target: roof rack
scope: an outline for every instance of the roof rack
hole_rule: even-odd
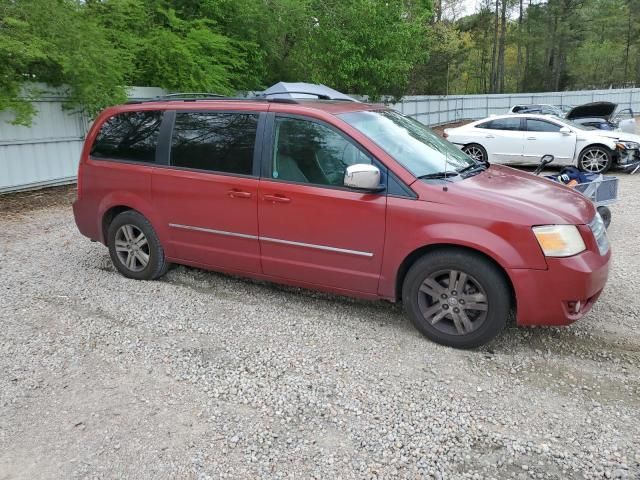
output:
[[[228,97],[224,95],[212,93],[188,92],[184,92],[180,93],[174,93],[158,96],[153,98],[137,100],[131,100],[126,103],[129,104],[135,104],[151,102],[168,101],[190,101],[192,102],[202,100],[225,100],[232,99],[241,100],[245,98]]]
[[[176,99],[178,100],[195,98],[199,99],[204,98],[228,98],[227,96],[219,94],[214,93],[200,92],[183,92],[179,93],[172,93],[157,97],[161,99]]]
[[[333,100],[329,95],[318,93],[306,91],[278,91],[276,92],[262,93],[258,95],[264,98],[275,95],[281,95],[300,94],[316,96],[318,99],[325,100]],[[301,100],[301,98],[285,97],[285,99],[290,100]]]

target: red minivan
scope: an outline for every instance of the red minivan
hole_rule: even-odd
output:
[[[79,166],[75,219],[81,234],[107,245],[115,267],[126,277],[144,280],[160,278],[170,262],[357,297],[403,302],[409,318],[422,333],[436,342],[455,347],[474,347],[488,342],[502,330],[513,311],[519,325],[566,325],[584,316],[604,289],[611,254],[605,228],[592,203],[568,188],[510,168],[476,162],[418,122],[380,105],[335,100],[257,99],[167,99],[109,107],[96,120],[88,133]]]

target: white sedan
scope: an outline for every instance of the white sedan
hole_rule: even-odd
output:
[[[597,130],[552,116],[527,114],[508,114],[494,116],[467,124],[461,127],[445,129],[444,136],[474,159],[503,164],[537,164],[544,155],[552,154],[557,165],[577,165],[581,170],[593,173],[605,173],[615,161],[622,166],[640,160],[640,136],[628,133]]]

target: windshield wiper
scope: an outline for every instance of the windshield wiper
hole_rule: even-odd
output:
[[[451,177],[459,176],[459,173],[455,171],[448,171],[446,172],[442,171],[444,172],[439,172],[422,175],[417,177],[419,179],[445,179]]]
[[[483,171],[487,169],[487,165],[478,163],[479,164],[472,164],[466,167],[459,171],[457,172],[460,174],[467,172],[470,173],[477,171],[475,170],[479,170]]]

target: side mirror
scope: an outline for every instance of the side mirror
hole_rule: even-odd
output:
[[[380,171],[376,166],[369,164],[355,164],[347,167],[344,176],[344,186],[358,190],[371,191],[380,191]]]
[[[561,127],[559,131],[560,131],[561,134],[566,135],[570,135],[572,133],[570,128],[566,127]]]

